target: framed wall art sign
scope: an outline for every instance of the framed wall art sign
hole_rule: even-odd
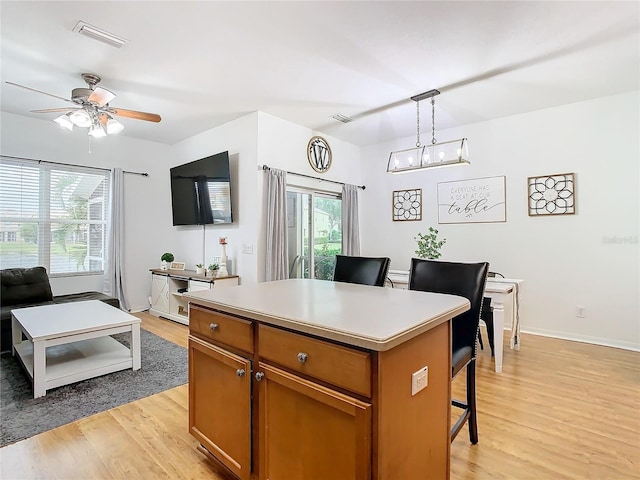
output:
[[[483,223],[506,222],[506,177],[502,176],[490,177],[438,183],[438,224],[465,223]]]
[[[392,221],[420,221],[422,218],[422,189],[411,189],[409,190],[405,190],[393,191],[392,198]]]
[[[541,216],[556,215],[575,214],[576,205],[575,202],[575,178],[574,173],[564,173],[534,177],[529,177],[527,181],[528,195],[528,212],[529,216]]]

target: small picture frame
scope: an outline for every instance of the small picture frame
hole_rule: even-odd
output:
[[[529,216],[542,216],[576,214],[575,189],[575,173],[562,173],[533,177],[528,177],[527,182],[528,206],[528,212]]]
[[[185,270],[185,262],[171,262],[169,268],[169,269],[174,270]]]

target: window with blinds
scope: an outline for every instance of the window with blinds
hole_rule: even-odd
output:
[[[95,169],[42,163],[35,161],[8,159],[0,156],[0,268],[44,266],[51,276],[59,276],[92,273],[100,273],[104,271],[109,185],[108,172]]]

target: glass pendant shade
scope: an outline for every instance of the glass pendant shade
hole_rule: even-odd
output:
[[[468,146],[466,137],[461,139],[455,140],[391,152],[388,163],[387,173],[402,173],[444,166],[461,165],[469,164]]]
[[[53,120],[60,126],[60,127],[65,128],[71,131],[72,131],[74,126],[73,122],[69,118],[68,114],[65,114],[60,116]]]
[[[79,109],[72,112],[69,116],[72,123],[77,126],[84,128],[91,127],[92,123],[91,119],[88,113],[83,109]]]
[[[116,120],[112,118],[108,118],[110,119],[106,122],[106,133],[109,134],[114,134],[118,133],[124,129],[124,127],[121,123]]]
[[[107,135],[107,133],[104,128],[97,122],[93,124],[89,130],[88,134],[91,136],[95,138],[99,137],[103,137]]]

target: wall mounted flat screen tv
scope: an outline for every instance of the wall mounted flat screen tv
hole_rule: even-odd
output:
[[[233,222],[229,163],[229,156],[227,151],[181,165],[170,169],[173,222],[173,226],[184,225],[228,224]]]

